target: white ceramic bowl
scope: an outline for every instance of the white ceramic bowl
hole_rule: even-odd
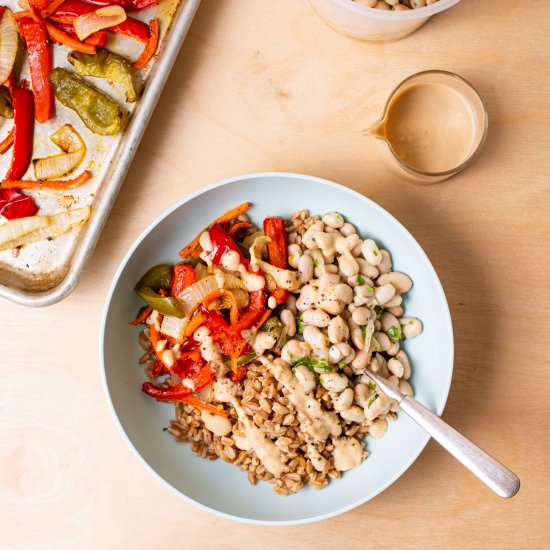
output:
[[[127,325],[142,303],[133,291],[134,284],[149,267],[159,263],[179,261],[178,251],[214,218],[239,203],[251,201],[250,215],[258,224],[267,215],[289,216],[294,210],[306,208],[313,214],[336,210],[343,214],[364,236],[368,235],[392,253],[394,268],[412,276],[414,286],[405,298],[406,315],[420,317],[425,331],[418,337],[404,345],[410,357],[413,373],[411,381],[418,399],[440,415],[443,410],[451,382],[453,359],[453,341],[451,321],[444,293],[436,274],[426,255],[408,231],[381,207],[358,193],[337,184],[309,176],[280,173],[265,173],[232,178],[211,186],[180,201],[146,229],[129,251],[117,272],[107,298],[100,334],[100,353],[105,391],[114,417],[128,445],[152,473],[165,485],[186,500],[225,517],[252,523],[287,524],[310,522],[330,517],[354,508],[372,498],[394,482],[413,462],[427,443],[429,437],[401,412],[396,422],[390,423],[387,434],[380,440],[366,440],[370,456],[360,467],[347,473],[320,492],[308,487],[294,496],[279,497],[267,483],[249,484],[245,473],[221,460],[209,461],[196,457],[188,444],[177,443],[171,435],[162,430],[173,416],[173,405],[157,403],[140,391],[145,376],[137,361],[142,352],[137,342],[138,329]],[[405,481],[401,490],[408,490]]]
[[[428,21],[430,17],[455,5],[461,0],[440,0],[426,7],[402,11],[386,11],[367,7],[349,0],[311,0],[312,5],[325,21],[336,30],[351,37],[372,42],[389,42],[398,40],[412,33]]]

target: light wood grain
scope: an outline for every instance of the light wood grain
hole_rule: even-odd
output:
[[[205,0],[193,25],[86,274],[76,291],[65,301],[48,309],[30,310],[2,300],[0,328],[0,492],[0,548],[311,548],[548,548],[550,381],[549,229],[550,115],[548,104],[550,12],[542,3],[464,1],[401,42],[375,46],[344,38],[328,28],[304,0]],[[523,481],[519,495],[508,502],[497,498],[432,441],[405,475],[376,499],[351,512],[320,524],[285,528],[248,527],[213,517],[179,500],[144,471],[118,434],[103,397],[98,366],[98,333],[101,311],[109,283],[126,250],[145,227],[175,201],[216,180],[241,173],[267,170],[297,171],[338,181],[367,195],[394,214],[417,238],[438,271],[452,311],[456,348],[455,375],[444,418],[515,471]],[[461,73],[479,89],[489,109],[490,133],[483,153],[470,169],[440,185],[425,187],[402,182],[389,175],[362,130],[377,118],[389,91],[406,76],[428,68],[442,68]]]

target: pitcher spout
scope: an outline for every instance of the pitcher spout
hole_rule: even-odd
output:
[[[373,125],[363,131],[363,134],[367,136],[379,138],[384,139],[386,138],[385,125],[385,120],[383,119],[378,121]]]

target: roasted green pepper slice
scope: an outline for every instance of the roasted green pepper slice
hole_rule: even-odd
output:
[[[96,55],[73,51],[68,56],[68,60],[80,75],[85,76],[104,78],[117,83],[125,89],[127,102],[135,102],[137,98],[137,84],[134,72],[130,64],[123,58],[103,48],[97,48]]]
[[[10,97],[7,88],[3,86],[0,86],[0,117],[7,118],[13,118],[14,115]]]
[[[150,287],[143,287],[139,288],[136,288],[136,292],[146,303],[148,305],[159,312],[164,315],[174,316],[182,319],[185,315],[183,307],[177,298],[168,296],[162,296]]]
[[[149,269],[141,278],[136,285],[136,290],[143,287],[149,287],[155,290],[163,289],[167,291],[170,291],[173,272],[173,267],[165,264],[160,264]]]
[[[171,283],[173,272],[173,268],[169,265],[162,264],[150,268],[141,278],[136,285],[135,291],[149,306],[163,314],[180,318],[184,318],[184,311],[182,306],[178,299],[174,297],[161,295],[158,291],[162,289],[169,292],[171,287]]]
[[[122,130],[125,122],[125,116],[120,106],[100,91],[92,87],[76,74],[62,68],[56,68],[50,74],[50,80],[56,98],[64,105],[74,110],[79,116],[87,127],[94,133],[102,135],[113,135]]]

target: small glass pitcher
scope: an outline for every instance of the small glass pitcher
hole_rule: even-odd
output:
[[[444,180],[459,172],[469,165],[478,155],[484,143],[488,127],[488,117],[486,109],[478,93],[470,83],[458,75],[447,71],[439,70],[429,70],[412,75],[399,84],[391,93],[386,103],[382,117],[372,126],[365,131],[365,135],[376,138],[387,165],[396,175],[417,183],[436,183]],[[386,124],[390,105],[395,97],[406,89],[419,84],[440,84],[448,86],[461,95],[464,100],[471,110],[473,125],[473,140],[468,153],[463,161],[455,167],[442,172],[430,172],[417,169],[406,163],[397,153],[388,139],[386,133]]]

